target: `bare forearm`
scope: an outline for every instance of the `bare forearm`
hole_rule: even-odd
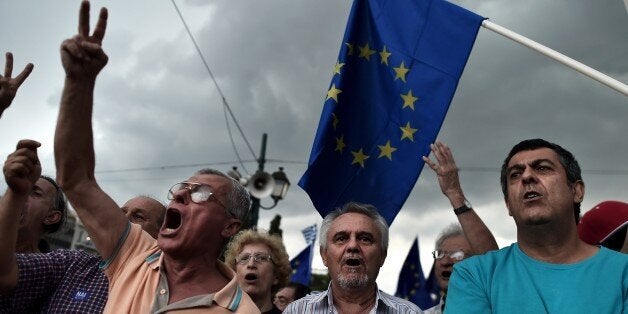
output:
[[[18,271],[14,253],[17,239],[18,228],[21,210],[25,205],[27,196],[15,194],[10,188],[0,200],[0,293],[11,291],[17,283],[18,277]]]
[[[88,180],[94,180],[93,174],[95,165],[95,161],[93,145],[92,120],[94,81],[80,80],[66,78],[62,95],[55,135],[55,159],[57,170],[57,180],[64,190],[68,192],[82,182]]]
[[[457,217],[462,227],[464,233],[475,255],[476,254],[483,254],[489,251],[498,249],[498,246],[494,237],[486,225],[473,209],[460,214]]]

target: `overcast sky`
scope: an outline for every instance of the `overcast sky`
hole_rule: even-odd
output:
[[[573,152],[583,168],[586,187],[583,211],[609,198],[626,201],[628,186],[628,98],[578,73],[487,30],[481,29],[439,136],[454,152],[465,194],[503,247],[517,240],[514,222],[506,213],[498,181],[498,168],[510,148],[522,139],[539,137],[554,141]],[[92,1],[92,23],[100,6],[109,8],[109,23],[103,46],[110,59],[96,84],[94,118],[97,180],[120,205],[136,194],[149,194],[165,202],[167,188],[188,177],[200,166],[168,167],[223,163],[214,167],[226,171],[239,164],[228,136],[221,99],[170,1],[138,0],[134,1]],[[242,1],[177,0],[178,5],[255,153],[259,154],[262,133],[268,133],[267,158],[287,161],[266,163],[269,173],[283,165],[292,184],[286,199],[273,210],[260,212],[260,227],[267,228],[274,215],[281,214],[286,248],[292,257],[306,246],[300,230],[321,219],[306,194],[296,184],[304,171],[343,35],[351,2],[294,0]],[[62,40],[76,33],[79,1],[0,1],[0,64],[4,64],[4,52],[12,51],[15,59],[14,73],[18,73],[28,61],[36,66],[0,122],[0,152],[6,157],[20,138],[33,138],[43,143],[39,151],[45,173],[54,175],[53,136],[64,74],[60,62],[58,48]],[[453,1],[497,23],[535,40],[622,81],[628,83],[628,18],[623,0]],[[429,253],[439,231],[456,219],[431,170],[426,168],[390,230],[391,242],[387,260],[377,279],[381,289],[394,294],[399,270],[415,236],[419,235],[422,266],[427,273],[432,263]],[[254,158],[231,123],[238,151],[244,161]],[[245,169],[253,173],[257,164],[248,162]],[[315,257],[315,268],[324,268],[319,256]],[[2,179],[0,190],[7,188]]]

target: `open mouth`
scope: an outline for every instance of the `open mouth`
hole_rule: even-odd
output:
[[[166,213],[166,215],[164,224],[164,228],[165,233],[171,233],[173,232],[181,226],[181,214],[177,210],[169,208]]]
[[[535,199],[541,197],[541,194],[538,193],[534,191],[529,191],[531,192],[526,192],[524,195],[524,199],[526,200],[530,200]]]
[[[248,281],[253,281],[257,279],[259,277],[255,274],[251,273],[245,275],[244,279]]]
[[[444,278],[448,278],[446,279],[450,278],[450,277],[452,273],[452,271],[443,271],[441,274],[441,276]]]
[[[355,267],[356,266],[360,266],[361,264],[361,260],[357,258],[348,258],[345,260],[345,264],[349,266]]]

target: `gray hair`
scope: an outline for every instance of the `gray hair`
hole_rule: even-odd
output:
[[[446,239],[459,236],[464,236],[464,234],[461,226],[457,223],[452,223],[444,229],[441,232],[437,238],[435,244],[435,249],[437,250],[441,249],[443,243]]]
[[[319,242],[322,249],[325,249],[327,245],[327,234],[334,220],[340,216],[347,213],[357,213],[365,215],[372,219],[379,230],[382,237],[382,248],[386,253],[387,251],[389,240],[389,229],[386,220],[382,217],[374,206],[367,204],[363,204],[354,202],[350,202],[341,207],[331,212],[326,215],[321,225]]]
[[[251,201],[249,193],[244,186],[234,179],[220,171],[214,169],[206,168],[196,172],[195,175],[213,175],[220,176],[227,179],[230,183],[230,187],[226,197],[227,201],[225,203],[227,212],[243,222],[251,207]]]

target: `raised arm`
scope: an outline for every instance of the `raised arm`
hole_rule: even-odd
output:
[[[460,185],[458,174],[458,170],[450,148],[446,145],[438,141],[431,145],[431,150],[438,163],[436,163],[423,155],[423,159],[430,168],[436,172],[441,190],[449,200],[454,209],[462,207],[466,199]],[[475,254],[482,254],[488,251],[498,249],[496,241],[494,237],[488,228],[474,210],[472,209],[457,215],[466,238]]]
[[[108,59],[101,46],[107,23],[107,9],[102,7],[93,35],[89,36],[89,1],[82,1],[79,15],[79,33],[61,44],[61,59],[66,74],[55,135],[55,161],[57,169],[57,180],[85,226],[101,256],[106,260],[114,250],[127,225],[128,221],[118,206],[98,185],[94,177],[95,160],[92,125],[93,94],[97,75],[107,63]]]
[[[28,63],[20,74],[16,77],[12,79],[13,61],[13,56],[11,52],[7,52],[5,65],[4,76],[0,74],[0,117],[6,108],[7,109],[16,95],[17,91],[21,85],[26,79],[30,74],[33,68],[34,67],[32,63]]]
[[[0,200],[0,295],[10,291],[17,285],[18,277],[18,266],[14,255],[17,239],[18,227],[23,208],[25,208],[28,197],[32,190],[35,183],[39,178],[41,174],[41,166],[37,154],[37,149],[41,144],[31,140],[22,140],[17,144],[16,151],[8,156],[3,168],[4,177],[8,186],[8,189]]]

